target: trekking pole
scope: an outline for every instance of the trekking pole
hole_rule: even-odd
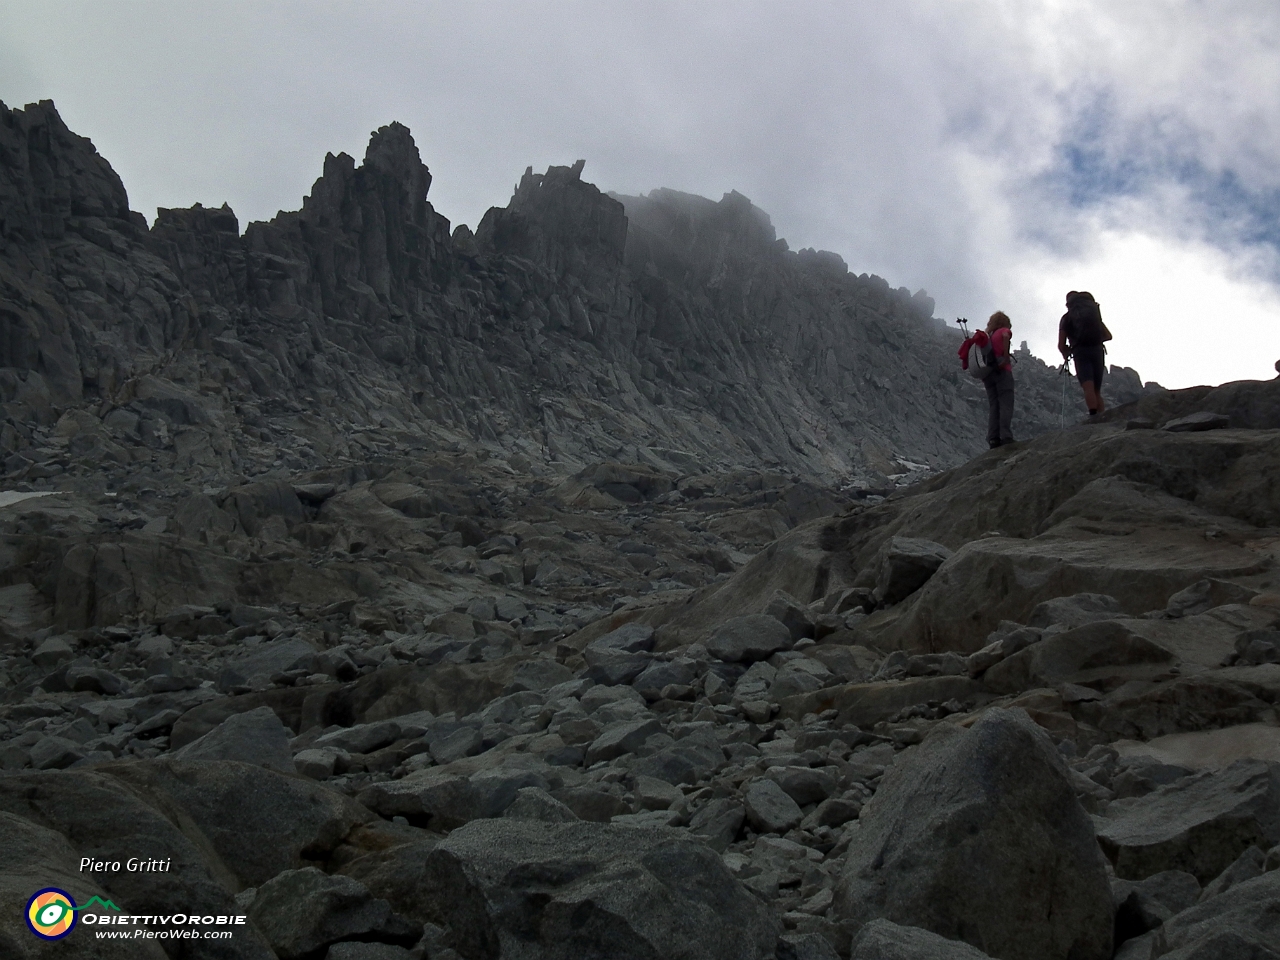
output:
[[[1062,396],[1060,406],[1060,430],[1064,428],[1065,422],[1065,398],[1068,380],[1065,376],[1068,372],[1068,361],[1065,360],[1060,370],[1060,375],[1062,378]]]

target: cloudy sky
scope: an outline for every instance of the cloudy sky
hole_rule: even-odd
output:
[[[1091,289],[1115,335],[1110,358],[1170,387],[1274,376],[1280,353],[1280,5],[1273,0],[888,0],[884,2],[375,2],[84,2],[0,0],[0,99],[11,107],[51,97],[72,129],[89,137],[122,176],[135,209],[230,202],[243,223],[299,207],[329,150],[361,157],[371,129],[396,119],[409,126],[434,177],[430,200],[455,223],[475,225],[488,206],[505,204],[523,169],[587,159],[584,177],[607,190],[636,194],[664,185],[714,198],[736,188],[765,210],[793,249],[810,246],[838,251],[853,268],[935,296],[938,316],[982,317],[1003,308],[1037,354],[1051,359],[1065,291]]]

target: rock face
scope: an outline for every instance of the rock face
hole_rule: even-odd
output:
[[[17,111],[0,105],[3,270],[6,286],[4,399],[51,426],[54,406],[87,400],[115,419],[95,440],[109,459],[127,458],[130,437],[204,467],[238,471],[254,462],[251,443],[276,408],[298,403],[321,420],[302,427],[312,450],[361,451],[351,431],[383,424],[442,438],[486,439],[526,455],[586,466],[622,448],[633,462],[670,469],[696,460],[718,465],[783,466],[827,479],[856,472],[872,486],[906,470],[898,463],[951,464],[978,450],[983,396],[957,368],[957,337],[931,318],[932,300],[869,275],[853,276],[833,254],[789,253],[764,214],[735,192],[718,203],[661,189],[645,197],[611,198],[581,179],[582,164],[525,174],[506,208],[490,210],[475,231],[451,228],[426,199],[432,179],[407,128],[395,123],[374,132],[362,163],[330,154],[301,210],[241,229],[230,208],[161,209],[152,227],[130,210],[122,182],[87,141],[66,129],[51,102]],[[1028,356],[1019,368],[1022,434],[1048,430],[1052,371]],[[892,403],[887,385],[906,377],[920,403]],[[11,422],[4,454],[30,449],[24,430]],[[201,380],[228,384],[236,402],[199,391]],[[1125,393],[1141,386],[1131,373],[1111,378]]]
[[[908,762],[898,766],[881,787],[850,851],[837,901],[839,914],[863,923],[878,917],[964,941],[1001,960],[1028,958],[1110,958],[1111,892],[1089,818],[1077,801],[1065,768],[1047,737],[1024,714],[991,711],[968,731],[939,729]]]
[[[655,830],[640,830],[593,824],[541,824],[503,820],[476,822],[455,832],[428,855],[426,884],[442,916],[452,924],[459,952],[466,957],[489,958],[524,956],[563,958],[583,957],[764,958],[772,956],[778,930],[759,903],[738,887],[714,853],[702,845]]]

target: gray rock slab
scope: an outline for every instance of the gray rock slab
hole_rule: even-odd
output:
[[[632,773],[638,776],[647,776],[673,784],[696,783],[710,778],[725,765],[725,754],[712,730],[698,730],[636,761],[631,767]]]
[[[1160,428],[1165,431],[1178,433],[1183,432],[1196,432],[1217,429],[1224,429],[1230,427],[1230,419],[1228,415],[1206,411],[1202,411],[1182,417],[1170,420],[1162,424]]]
[[[690,819],[689,828],[692,833],[702,838],[712,849],[722,853],[737,837],[745,820],[745,811],[741,802],[728,798],[720,798],[708,801],[694,813]]]
[[[946,938],[924,929],[902,925],[880,918],[865,925],[854,939],[852,945],[851,960],[990,960],[989,955],[964,942]]]
[[[514,671],[510,688],[514,691],[546,691],[558,685],[573,680],[574,673],[558,661],[546,658],[535,658],[519,664]]]
[[[249,912],[250,921],[260,930],[282,960],[301,960],[337,941],[371,935],[386,929],[393,916],[388,901],[372,897],[364,885],[347,876],[328,875],[313,866],[281,873],[260,886]]]
[[[759,778],[748,783],[743,790],[743,803],[748,821],[759,833],[783,833],[799,824],[804,816],[798,804],[772,779]]]
[[[820,803],[829,797],[836,791],[837,781],[832,771],[802,766],[769,767],[765,775],[780,786],[785,793],[801,806]]]
[[[605,728],[586,750],[585,762],[589,766],[601,761],[613,760],[624,754],[633,752],[641,746],[649,737],[662,732],[661,724],[651,716],[641,719],[617,722]]]
[[[656,699],[656,694],[671,684],[690,685],[697,676],[697,663],[687,658],[679,658],[670,661],[656,661],[651,663],[633,680],[632,685],[650,699]]]
[[[232,715],[208,733],[173,752],[173,758],[192,761],[232,760],[289,773],[296,772],[289,742],[292,735],[270,707],[262,706],[246,712]]]
[[[624,625],[596,639],[588,645],[587,650],[620,652],[625,653],[639,653],[653,651],[655,643],[655,632],[652,626],[632,622]]]
[[[51,669],[60,663],[72,660],[75,655],[74,649],[64,637],[54,636],[46,639],[39,644],[31,655],[32,662],[43,669]]]
[[[506,818],[531,820],[549,823],[560,823],[576,821],[580,818],[566,805],[553,797],[544,789],[537,787],[525,787],[518,790],[513,801],[505,810],[502,815]]]
[[[330,946],[324,960],[415,960],[414,955],[404,947],[383,943],[354,941],[337,943]]]
[[[653,654],[646,652],[631,652],[605,647],[601,648],[589,647],[583,652],[588,668],[585,675],[595,683],[608,686],[628,684],[635,680],[652,662]]]
[[[587,786],[562,788],[553,792],[553,796],[570,808],[580,820],[607,824],[614,816],[624,815],[633,812],[631,806],[619,796],[601,789]]]
[[[817,933],[796,933],[783,934],[779,939],[777,947],[777,960],[839,960],[839,955],[827,938]]]
[[[452,730],[433,731],[429,736],[428,742],[431,755],[438,764],[444,765],[460,759],[478,754],[483,748],[483,737],[479,726],[467,724],[459,726]]]
[[[662,828],[634,828],[592,823],[547,824],[507,819],[476,821],[453,832],[427,856],[425,884],[452,928],[459,953],[466,957],[534,956],[548,960],[576,960],[583,957],[608,957],[612,960],[651,960],[656,957],[696,957],[711,960],[765,960],[773,957],[779,930],[769,911],[733,878],[716,853],[703,844]]]
[[[877,602],[886,606],[900,602],[924,585],[952,554],[951,550],[943,545],[927,539],[904,537],[891,537],[881,549],[878,559],[878,571],[875,592]]]
[[[45,735],[30,748],[30,765],[37,770],[63,769],[83,758],[87,751],[83,745],[64,737],[53,735]]]
[[[777,619],[787,627],[794,642],[806,637],[813,637],[815,625],[812,612],[783,591],[777,591],[766,605],[764,613]]]
[[[338,761],[342,754],[336,749],[304,749],[294,756],[293,761],[297,773],[314,780],[324,780],[333,775]]]
[[[753,614],[731,618],[719,625],[705,641],[706,648],[713,657],[726,662],[752,662],[766,659],[777,651],[790,649],[794,643],[790,631],[778,619],[762,614]]]
[[[1215,878],[1253,844],[1265,850],[1280,841],[1280,764],[1242,759],[1221,770],[1183,779],[1142,796],[1118,800],[1108,806],[1105,819],[1098,819],[1098,841],[1114,865],[1118,877],[1139,880],[1164,870],[1185,870],[1204,884]]]
[[[886,773],[877,792],[861,813],[860,828],[851,844],[833,909],[838,917],[864,924],[879,917],[967,942],[995,956],[1012,960],[1110,960],[1114,903],[1090,819],[1077,800],[1064,763],[1048,736],[1019,710],[989,710],[969,729],[942,724],[911,754],[901,757]]]
[[[181,810],[184,818],[195,826],[229,872],[244,886],[257,886],[281,871],[302,867],[307,861],[326,857],[356,825],[371,821],[371,813],[353,799],[310,780],[235,761],[188,761],[163,758],[139,763],[112,765],[110,774],[143,796],[155,798],[157,808]]]
[[[1158,942],[1162,948],[1158,956],[1167,956],[1174,960],[1248,960],[1280,956],[1280,920],[1277,916],[1277,906],[1280,902],[1280,871],[1273,870],[1257,878],[1240,883],[1216,897],[1176,914],[1162,926],[1158,933]]]
[[[370,753],[399,739],[401,735],[400,725],[394,721],[378,721],[371,723],[359,724],[325,734],[318,738],[312,746],[319,748],[331,748],[359,754]]]
[[[1073,628],[1097,621],[1117,618],[1125,614],[1116,598],[1104,594],[1080,593],[1074,595],[1055,598],[1043,601],[1034,607],[1027,621],[1029,627],[1042,629],[1058,625]]]
[[[298,639],[289,639],[268,643],[264,643],[249,654],[228,663],[228,668],[247,682],[268,679],[275,674],[289,670],[309,660],[316,652],[315,648],[308,642]]]

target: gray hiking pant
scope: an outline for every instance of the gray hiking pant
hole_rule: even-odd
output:
[[[984,381],[989,405],[989,413],[987,438],[990,446],[994,447],[1004,443],[1013,442],[1012,425],[1015,391],[1012,370],[997,370]]]

